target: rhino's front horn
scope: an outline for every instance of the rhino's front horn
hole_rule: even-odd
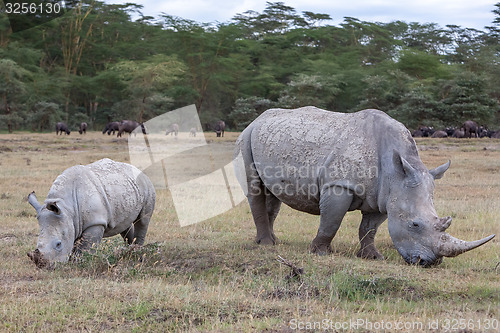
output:
[[[464,241],[456,238],[446,233],[441,236],[440,243],[438,249],[439,255],[447,257],[453,257],[468,251],[476,248],[486,243],[495,237],[495,234],[493,234],[480,240],[472,241]]]

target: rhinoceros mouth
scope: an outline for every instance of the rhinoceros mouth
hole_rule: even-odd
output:
[[[419,255],[415,255],[417,256],[407,256],[403,257],[406,263],[410,265],[417,265],[426,268],[434,266],[436,266],[442,263],[442,257],[432,258],[426,258]]]
[[[38,268],[42,268],[49,267],[49,261],[43,257],[43,255],[38,248],[35,250],[27,253],[27,256],[34,262],[37,267]]]

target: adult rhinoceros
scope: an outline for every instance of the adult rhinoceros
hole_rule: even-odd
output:
[[[379,110],[366,110],[348,114],[331,112],[312,107],[305,107],[293,110],[271,109],[263,113],[242,132],[236,143],[235,157],[241,153],[245,167],[244,173],[236,169],[241,185],[248,190],[247,196],[257,231],[256,241],[261,244],[273,244],[277,241],[273,231],[273,224],[282,202],[295,209],[320,216],[320,226],[311,248],[313,252],[326,253],[331,251],[330,243],[338,230],[347,211],[359,210],[363,213],[359,231],[361,247],[358,253],[359,257],[379,259],[384,258],[374,246],[374,237],[380,224],[388,218],[389,233],[396,248],[406,262],[426,266],[440,263],[443,256],[452,257],[475,248],[492,239],[495,234],[478,241],[467,242],[455,238],[444,232],[451,224],[451,217],[439,218],[433,205],[434,179],[439,179],[449,167],[450,162],[431,170],[427,169],[420,159],[415,142],[410,133],[403,125]]]
[[[149,178],[134,166],[124,163],[116,162],[109,159],[103,159],[85,166],[80,165],[67,168],[54,182],[43,205],[38,202],[33,191],[28,197],[29,203],[36,209],[40,230],[36,250],[27,255],[40,267],[57,261],[65,262],[73,251],[77,253],[90,249],[93,244],[98,244],[103,237],[108,237],[119,234],[130,244],[134,243],[139,245],[143,245],[155,202],[155,190]]]

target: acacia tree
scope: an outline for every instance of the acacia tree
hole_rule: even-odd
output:
[[[12,133],[14,126],[22,122],[23,120],[22,114],[23,112],[21,103],[27,90],[27,84],[22,80],[29,76],[29,72],[10,59],[0,59],[0,113],[0,123],[5,123],[9,132]]]
[[[155,55],[143,61],[122,61],[111,68],[116,72],[126,87],[128,98],[121,105],[127,105],[128,113],[140,122],[144,121],[144,118],[151,118],[159,112],[168,110],[151,110],[150,105],[160,105],[165,106],[165,102],[157,103],[165,94],[164,92],[183,75],[186,70],[184,64],[175,58],[163,55]]]
[[[283,107],[294,108],[312,105],[323,108],[327,108],[331,107],[336,95],[341,91],[342,82],[341,77],[337,76],[307,75],[305,74],[298,74],[292,78],[292,79],[287,85],[278,101],[278,104]]]
[[[446,118],[451,121],[460,124],[465,121],[472,119],[483,124],[487,124],[492,121],[499,105],[496,99],[492,98],[487,94],[486,85],[486,80],[481,76],[472,72],[464,72],[456,75],[454,79],[446,81],[442,84],[440,93],[443,98],[441,101],[447,114]]]

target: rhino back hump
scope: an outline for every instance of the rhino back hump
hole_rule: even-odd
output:
[[[305,107],[296,110],[274,109],[266,111],[249,126],[251,131],[251,154],[256,169],[265,186],[282,201],[296,209],[316,214],[319,214],[319,189],[326,184],[335,184],[345,187],[363,189],[358,195],[361,201],[367,200],[367,204],[375,209],[377,205],[378,173],[381,166],[380,160],[390,148],[400,146],[398,150],[408,150],[406,146],[413,146],[414,142],[408,130],[401,124],[379,110],[365,110],[354,113],[339,113],[322,110],[314,107]],[[281,188],[290,183],[288,193],[276,193],[273,189]],[[300,189],[294,193],[291,188]],[[315,195],[309,190],[316,191]]]

